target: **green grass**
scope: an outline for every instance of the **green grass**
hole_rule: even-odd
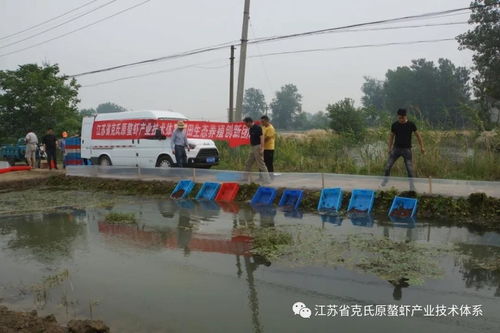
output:
[[[277,138],[274,163],[276,172],[319,172],[345,174],[376,175],[382,175],[388,155],[387,148],[387,142],[388,131],[383,129],[371,129],[364,138],[360,139],[321,130],[315,130],[303,133],[281,135]],[[415,137],[413,140],[414,144],[413,155],[414,167],[417,177],[427,177],[451,179],[485,180],[500,181],[500,133],[491,132],[487,135],[472,132],[456,131],[422,131],[426,153],[422,154],[419,150]],[[221,157],[221,161],[216,169],[244,170],[249,147],[245,146],[231,148],[224,142],[217,142]],[[391,172],[392,176],[406,176],[406,170],[402,159],[398,159]],[[449,151],[453,151],[456,156],[450,159]]]

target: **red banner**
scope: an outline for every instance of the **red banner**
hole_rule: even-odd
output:
[[[95,121],[93,125],[92,134],[92,139],[106,139],[111,140],[147,138],[155,137],[157,128],[161,130],[163,136],[170,137],[176,128],[177,121],[167,120],[135,119],[129,120],[115,120]],[[232,148],[241,145],[249,144],[249,133],[248,129],[243,122],[235,123],[209,122],[199,121],[185,121],[185,131],[188,138],[195,139],[209,139],[214,140],[227,141]]]

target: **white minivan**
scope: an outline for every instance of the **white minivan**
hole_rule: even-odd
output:
[[[189,120],[183,115],[176,112],[166,111],[147,110],[143,111],[130,111],[100,114],[92,117],[84,117],[82,121],[81,146],[81,158],[90,159],[94,165],[134,166],[143,168],[164,167],[171,167],[176,165],[176,160],[172,150],[170,137],[158,137],[152,136],[145,138],[123,139],[95,139],[92,134],[95,122],[115,121],[119,122],[134,121],[159,121],[166,120],[170,121]],[[188,167],[208,168],[219,163],[219,155],[217,147],[212,140],[204,139],[187,139],[191,150],[187,153]]]

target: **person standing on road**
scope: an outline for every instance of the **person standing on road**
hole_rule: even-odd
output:
[[[384,172],[384,179],[382,183],[382,186],[386,185],[390,174],[391,168],[399,157],[403,157],[408,176],[410,179],[410,190],[414,191],[415,189],[412,178],[415,176],[414,174],[412,161],[411,140],[413,132],[417,138],[422,154],[425,153],[422,137],[418,131],[416,125],[412,122],[408,120],[406,109],[398,109],[397,113],[398,121],[394,122],[391,127],[391,132],[388,144],[389,157]]]
[[[178,167],[182,168],[187,166],[187,161],[186,148],[188,151],[190,150],[186,134],[184,131],[185,125],[183,121],[178,121],[176,130],[172,133],[171,142],[172,151],[175,156]]]
[[[264,174],[261,176],[266,183],[270,182],[268,170],[264,162],[263,154],[264,152],[264,137],[262,128],[254,123],[252,118],[247,117],[242,120],[249,129],[250,141],[250,151],[246,163],[246,171],[249,173],[253,165],[256,162],[260,172]]]
[[[45,148],[45,150],[47,157],[47,161],[49,169],[50,170],[54,167],[55,169],[59,169],[57,168],[56,149],[57,145],[57,141],[56,137],[52,128],[49,128],[46,135],[42,138],[42,142]]]
[[[63,168],[67,167],[66,166],[65,164],[66,158],[66,154],[65,150],[66,146],[66,139],[68,136],[68,135],[67,131],[63,131],[61,136],[63,137],[58,141],[59,147],[60,150],[62,154],[62,158]]]
[[[267,115],[262,115],[261,120],[264,138],[264,149],[263,156],[264,162],[271,177],[275,176],[274,175],[274,169],[273,162],[274,158],[275,142],[276,132]]]
[[[27,134],[25,138],[26,148],[25,153],[25,157],[29,166],[33,167],[31,168],[36,168],[36,152],[38,143],[38,139],[35,133],[30,129]]]

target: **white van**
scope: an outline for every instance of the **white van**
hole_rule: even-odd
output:
[[[84,117],[82,121],[81,146],[81,157],[91,160],[94,165],[132,166],[146,168],[175,166],[176,160],[172,150],[170,137],[159,137],[151,136],[140,138],[123,139],[123,138],[99,139],[93,138],[93,130],[95,122],[113,121],[118,123],[135,122],[141,121],[150,122],[166,120],[171,121],[188,120],[185,116],[177,112],[165,111],[147,110],[143,111],[131,111],[101,114],[91,117]],[[219,154],[215,144],[212,140],[204,139],[187,139],[191,150],[187,153],[188,167],[195,167],[208,168],[219,163]]]

